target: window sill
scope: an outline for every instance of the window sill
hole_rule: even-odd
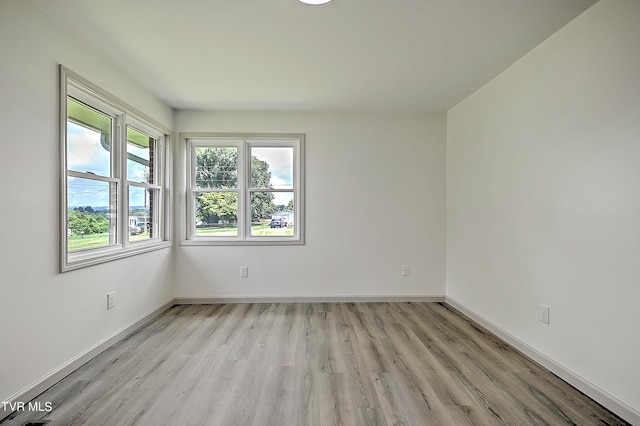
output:
[[[117,260],[171,247],[172,241],[155,241],[145,242],[141,241],[132,244],[125,249],[120,247],[106,248],[97,252],[81,252],[70,254],[68,260],[61,265],[61,272],[66,272]]]
[[[243,240],[196,238],[198,239],[185,240],[180,243],[181,246],[280,246],[303,245],[306,243],[301,239],[280,239],[272,238]]]

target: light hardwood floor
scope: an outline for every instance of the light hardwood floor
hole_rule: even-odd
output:
[[[53,411],[44,414],[21,412],[6,419],[1,425],[22,425],[29,419],[52,419],[51,425],[403,425],[561,425],[611,425],[625,422],[448,306],[440,303],[278,303],[264,304],[177,305],[129,337],[110,348],[33,400],[52,403]]]

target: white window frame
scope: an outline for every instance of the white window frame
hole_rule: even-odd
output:
[[[181,245],[301,245],[305,244],[304,233],[305,204],[304,189],[304,145],[305,135],[296,133],[182,133],[180,138],[186,150],[185,172],[186,192],[186,220],[185,237]],[[198,192],[233,192],[233,189],[208,189],[196,188],[195,181],[196,174],[195,165],[195,148],[204,146],[221,147],[236,147],[238,151],[238,177],[237,181],[238,205],[238,236],[217,237],[196,235],[195,198]],[[294,234],[290,236],[251,236],[251,207],[250,198],[251,192],[294,192]],[[293,147],[293,188],[284,189],[268,188],[251,188],[251,158],[250,147]]]
[[[81,268],[164,248],[170,247],[170,219],[168,202],[170,183],[168,175],[170,156],[168,147],[171,137],[171,131],[159,123],[60,64],[60,258],[60,271],[64,272]],[[72,251],[68,251],[68,177],[76,177],[115,184],[117,188],[116,201],[113,211],[116,217],[115,224],[110,225],[110,245]],[[101,176],[90,173],[67,170],[67,100],[69,96],[100,112],[112,117],[111,176]],[[154,183],[132,182],[127,180],[127,126],[133,128],[157,140],[154,155],[156,179]],[[129,187],[138,187],[154,190],[158,196],[154,198],[154,237],[138,241],[129,241]]]

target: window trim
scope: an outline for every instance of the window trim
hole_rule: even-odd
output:
[[[59,194],[59,233],[60,273],[157,250],[171,246],[170,183],[169,172],[171,168],[171,130],[62,65],[59,65],[60,88],[59,99],[59,141],[60,151]],[[113,123],[114,140],[119,140],[114,144],[111,156],[111,176],[93,175],[92,179],[103,182],[108,182],[117,184],[116,209],[116,244],[69,252],[67,243],[68,231],[68,198],[67,183],[68,177],[86,178],[86,173],[67,170],[67,100],[69,95],[97,110],[117,118]],[[126,137],[127,125],[158,138],[159,151],[158,170],[159,175],[156,184],[146,184],[159,192],[159,196],[157,213],[158,237],[140,241],[129,241],[128,234],[129,191],[130,183],[127,179],[126,161],[127,157]],[[138,183],[132,181],[131,186],[140,187]]]
[[[304,169],[305,134],[299,133],[213,133],[180,133],[181,145],[184,149],[185,163],[185,210],[184,233],[181,245],[223,246],[228,245],[250,246],[305,245],[305,177]],[[191,149],[198,146],[218,146],[237,147],[239,155],[238,168],[238,182],[236,190],[238,194],[238,215],[239,229],[237,237],[208,237],[195,235],[195,170],[195,154]],[[269,192],[293,192],[296,205],[294,222],[295,226],[293,236],[276,236],[270,237],[250,236],[250,224],[247,230],[247,217],[250,223],[251,209],[250,199],[251,189],[251,157],[248,153],[251,146],[275,147],[280,146],[294,148],[293,175],[294,180],[293,189],[269,189]],[[233,192],[232,189],[211,192]]]

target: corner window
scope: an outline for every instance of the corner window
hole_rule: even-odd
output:
[[[61,67],[61,136],[63,180],[61,184],[61,270],[65,271],[167,246],[165,239],[164,172],[164,154],[169,133],[160,126],[111,96],[66,68]]]
[[[188,150],[187,243],[202,244],[303,244],[304,240],[303,135],[296,134],[274,135],[188,135],[183,135]]]

